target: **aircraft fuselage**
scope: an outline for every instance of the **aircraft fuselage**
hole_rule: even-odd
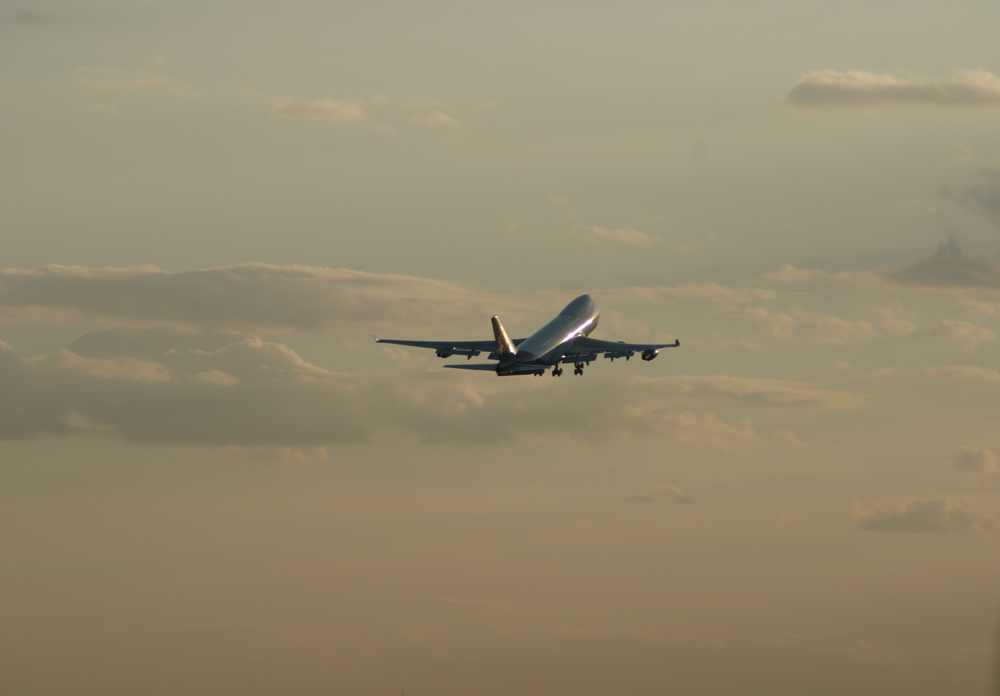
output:
[[[571,348],[578,338],[589,335],[599,324],[600,308],[590,295],[584,294],[572,301],[552,320],[517,346],[515,353],[501,357],[497,369],[497,375],[509,375],[531,373],[531,366],[546,367],[560,364],[567,349]]]

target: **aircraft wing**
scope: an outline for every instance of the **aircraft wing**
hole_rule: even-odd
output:
[[[666,344],[638,344],[622,342],[605,341],[586,337],[581,337],[574,342],[571,352],[597,353],[610,352],[625,352],[630,351],[637,352],[679,346],[679,340],[675,340],[675,342]]]
[[[562,362],[589,362],[602,353],[608,358],[614,359],[622,357],[627,359],[636,353],[641,353],[644,360],[651,360],[655,358],[660,348],[679,347],[679,340],[668,344],[639,344],[598,340],[587,337],[580,337],[574,343],[564,354]]]
[[[497,347],[495,340],[479,341],[424,341],[383,339],[373,335],[374,342],[430,349],[435,350],[438,356],[443,358],[453,355],[459,355],[473,357],[483,353],[492,353],[496,351]],[[526,340],[521,338],[513,341],[515,346]]]

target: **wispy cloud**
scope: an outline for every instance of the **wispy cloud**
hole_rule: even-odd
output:
[[[426,113],[412,115],[407,122],[409,126],[432,129],[439,128],[446,128],[450,129],[459,128],[463,125],[459,120],[439,110]]]
[[[888,333],[898,336],[909,336],[915,333],[917,329],[916,323],[907,319],[901,319],[896,316],[896,310],[889,308],[881,308],[876,310],[878,314],[882,317],[879,323],[879,327]]]
[[[862,320],[851,321],[831,315],[821,315],[802,310],[793,310],[789,313],[781,312],[773,312],[761,307],[747,307],[740,309],[728,309],[721,314],[746,325],[751,335],[755,337],[769,337],[774,339],[793,340],[797,338],[797,331],[801,330],[817,343],[835,346],[842,346],[859,341],[872,339],[878,336],[878,332],[869,322]]]
[[[861,271],[831,272],[815,269],[802,269],[789,264],[784,264],[776,271],[764,273],[761,278],[765,283],[800,285],[815,283],[823,283],[867,287],[881,284],[881,278],[871,271]]]
[[[973,353],[985,344],[996,340],[996,333],[990,329],[973,325],[969,322],[958,320],[943,320],[939,326],[930,333],[934,337],[961,343],[966,353]]]
[[[80,67],[76,72],[78,84],[102,91],[123,91],[148,90],[161,92],[184,98],[196,98],[200,96],[186,85],[180,83],[174,78],[167,75],[151,73],[139,70],[123,70],[119,69]]]
[[[277,117],[327,123],[336,126],[348,126],[365,124],[370,118],[360,102],[353,100],[341,100],[326,98],[314,99],[310,100],[284,96],[268,98],[272,106],[272,114]]]
[[[689,505],[697,503],[695,498],[687,493],[679,487],[675,485],[667,483],[659,483],[654,486],[654,489],[665,493],[675,502],[679,504]]]
[[[777,297],[777,292],[758,288],[748,288],[730,287],[712,283],[689,283],[672,286],[654,286],[650,287],[632,286],[626,288],[602,290],[600,296],[629,301],[638,301],[656,303],[687,301],[697,301],[739,304],[771,300]]]
[[[239,92],[244,97],[257,99],[270,105],[272,117],[285,120],[292,120],[323,124],[340,128],[354,128],[375,134],[393,135],[396,131],[392,124],[382,123],[372,118],[368,110],[369,106],[382,106],[385,100],[378,97],[369,100],[338,98],[317,98],[311,99],[292,96],[264,94],[251,89],[244,89]]]
[[[978,510],[966,496],[941,495],[927,498],[913,498],[897,501],[879,503],[868,509],[864,509],[859,501],[853,502],[858,528],[864,531],[878,531],[912,533],[949,534],[979,534],[993,531],[995,525],[991,514]]]
[[[961,365],[954,365],[952,366],[944,366],[924,367],[920,369],[921,373],[941,376],[947,378],[970,382],[987,382],[991,383],[1000,382],[1000,372],[987,368],[979,366]]]
[[[877,108],[928,105],[962,108],[1000,107],[1000,77],[982,70],[956,72],[951,78],[931,80],[899,79],[889,75],[858,71],[839,72],[828,70],[806,74],[788,93],[787,102],[792,106],[809,109],[840,108]]]
[[[679,375],[659,378],[636,378],[634,382],[638,388],[648,384],[648,389],[658,393],[700,401],[732,400],[768,407],[813,407],[837,409],[854,407],[864,401],[865,397],[845,390],[818,387],[812,384],[776,379],[737,377],[724,375],[704,376]]]

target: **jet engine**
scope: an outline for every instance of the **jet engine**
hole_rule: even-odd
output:
[[[449,348],[442,348],[444,347],[436,349],[436,355],[440,358],[446,358],[453,355],[466,356],[470,359],[479,355],[481,351],[473,349]]]
[[[646,361],[650,361],[656,358],[659,354],[659,350],[653,349],[643,351],[641,355],[642,360]]]

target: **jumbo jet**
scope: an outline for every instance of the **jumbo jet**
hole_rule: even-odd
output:
[[[585,366],[602,354],[608,359],[624,358],[628,360],[638,351],[645,362],[657,358],[660,349],[680,346],[679,340],[668,344],[635,344],[605,341],[589,338],[589,334],[598,326],[600,309],[590,295],[584,294],[572,301],[551,321],[526,339],[511,339],[497,316],[492,317],[494,341],[420,341],[385,339],[373,336],[375,342],[433,349],[439,358],[447,358],[453,355],[466,356],[468,361],[486,351],[495,363],[444,365],[449,368],[470,370],[493,371],[499,376],[524,375],[542,376],[550,367],[552,375],[557,377],[563,374],[562,363],[574,363],[574,375],[582,375]]]

